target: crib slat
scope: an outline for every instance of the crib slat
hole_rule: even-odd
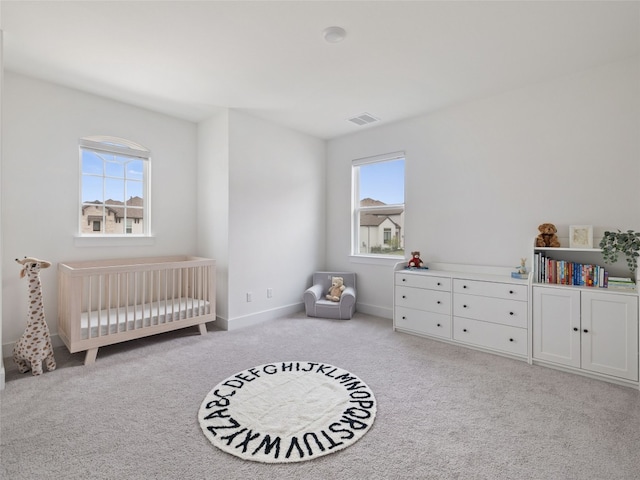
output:
[[[87,300],[87,338],[92,338],[92,327],[91,323],[92,317],[92,296],[93,292],[92,277],[90,274],[88,277]]]
[[[164,298],[163,296],[164,304],[164,317],[166,323],[168,320],[168,306],[167,302],[168,290],[168,272],[165,268],[164,273]]]
[[[190,311],[191,315],[189,316],[194,317],[195,315],[195,304],[194,306],[195,298],[194,300],[195,294],[195,267],[190,269],[191,271],[191,284],[190,288],[191,306]]]
[[[178,270],[178,299],[179,305],[182,305],[183,289],[183,270],[182,268]],[[180,318],[182,318],[181,313],[181,307],[179,310]]]
[[[124,331],[126,332],[128,331],[129,323],[130,298],[130,281],[129,283],[130,273],[128,272],[124,274],[126,276],[125,281],[125,307],[124,311],[125,321],[125,326]]]
[[[197,306],[198,316],[202,315],[201,314],[201,310],[202,296],[203,298],[202,291],[202,283],[203,269],[202,267],[198,267],[198,287]]]
[[[157,309],[157,324],[163,323],[166,322],[166,318],[163,317],[163,321],[162,323],[160,319],[161,311],[162,293],[161,286],[161,277],[162,271],[157,269],[157,288],[155,293]],[[166,308],[165,311],[166,313]]]
[[[122,289],[121,283],[122,273],[118,273],[116,277],[117,297],[115,306],[116,308],[116,316],[117,328],[116,333],[119,333],[121,331],[120,320],[120,316],[121,294],[121,287]]]
[[[96,306],[98,317],[98,323],[97,336],[99,337],[101,336],[102,316],[102,311],[101,307],[102,301],[102,279],[103,279],[102,275],[97,275],[97,302]]]
[[[134,272],[133,277],[134,275],[134,298],[133,319],[132,330],[136,328],[137,318],[137,313],[138,291],[138,272]]]
[[[111,278],[110,274],[105,274],[105,303],[107,320],[107,324],[106,335],[109,335],[111,332],[111,287],[110,282],[111,284]]]

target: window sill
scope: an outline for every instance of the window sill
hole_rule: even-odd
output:
[[[350,255],[349,259],[351,263],[356,263],[378,265],[385,265],[394,266],[398,263],[407,261],[403,256],[395,256],[373,255]]]
[[[74,238],[74,245],[81,247],[95,247],[140,246],[146,246],[155,245],[155,236],[142,236],[120,235],[76,235]]]

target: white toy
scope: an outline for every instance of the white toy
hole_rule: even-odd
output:
[[[50,262],[26,256],[23,260],[15,260],[23,266],[20,274],[21,278],[27,275],[29,280],[28,286],[29,290],[28,323],[25,331],[16,343],[13,352],[13,358],[17,365],[20,373],[25,373],[31,369],[33,375],[39,375],[43,373],[42,362],[44,361],[48,370],[53,371],[56,367],[55,360],[48,327],[45,318],[40,277],[40,270],[51,266]]]

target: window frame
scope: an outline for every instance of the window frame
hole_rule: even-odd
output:
[[[360,217],[363,212],[374,212],[384,210],[391,208],[402,208],[403,216],[405,211],[406,193],[402,204],[387,204],[383,206],[368,206],[364,207],[360,205],[360,171],[359,167],[376,163],[390,162],[397,160],[403,160],[405,168],[403,182],[403,188],[406,184],[406,157],[404,152],[395,152],[391,153],[357,159],[352,161],[352,198],[351,241],[351,258],[357,261],[359,259],[365,259],[369,260],[373,259],[394,260],[397,262],[404,260],[405,255],[397,255],[381,253],[360,253]],[[405,225],[402,225],[401,237],[404,237]],[[400,238],[403,245],[402,238]]]
[[[146,147],[126,139],[110,136],[90,136],[81,138],[79,142],[79,201],[78,224],[76,237],[81,239],[88,238],[115,239],[124,238],[129,239],[133,238],[144,239],[153,237],[151,230],[151,194],[150,190],[151,180],[151,152]],[[142,178],[142,196],[143,200],[142,213],[142,233],[126,233],[126,223],[123,222],[123,233],[83,233],[82,227],[83,219],[82,211],[84,206],[91,204],[83,202],[82,194],[83,182],[85,176],[83,170],[83,151],[90,151],[142,160],[143,169]],[[104,183],[105,177],[103,168],[103,176],[97,175]],[[105,229],[104,215],[101,224]],[[133,218],[127,216],[127,220]],[[103,203],[106,198],[102,198]]]

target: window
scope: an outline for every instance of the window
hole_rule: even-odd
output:
[[[353,162],[352,171],[353,204],[352,245],[352,255],[373,255],[396,256],[404,257],[404,169],[405,161],[403,152],[357,160]]]
[[[79,232],[81,236],[150,236],[149,202],[150,152],[144,147],[124,139],[100,136],[83,138],[80,142],[80,190],[81,200],[79,220]]]

